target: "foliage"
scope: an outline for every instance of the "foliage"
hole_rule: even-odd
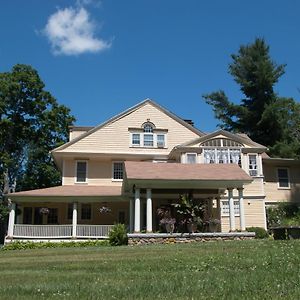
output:
[[[109,233],[109,244],[112,246],[128,245],[128,239],[127,232],[126,228],[124,224],[115,224],[112,229]]]
[[[203,243],[156,245],[144,247],[103,247],[38,249],[22,251],[0,251],[0,291],[1,299],[28,299],[32,300],[49,299],[188,299],[300,299],[299,269],[300,259],[300,240],[281,241],[263,240],[244,241],[213,242]]]
[[[269,237],[269,234],[268,233],[264,228],[260,227],[248,227],[247,226],[246,231],[251,232],[255,232],[255,239],[264,239]]]
[[[172,225],[172,231],[174,230],[174,226],[176,222],[176,219],[172,217],[172,207],[170,206],[162,206],[157,209],[157,214],[160,219],[159,224],[165,228],[167,232],[171,230],[170,229],[171,227],[167,225]]]
[[[203,220],[203,213],[205,206],[192,198],[190,195],[181,195],[179,203],[176,203],[172,205],[176,208],[176,212],[179,216],[180,218],[180,222],[182,225],[194,223],[192,224],[202,224]]]
[[[108,246],[109,244],[107,240],[97,240],[93,241],[89,240],[90,241],[77,242],[73,241],[67,242],[32,242],[14,241],[8,244],[7,244],[0,249],[4,251],[9,250],[19,250],[34,249],[55,248],[60,248],[89,247]]]
[[[286,203],[282,202],[277,205],[272,207],[268,207],[267,210],[267,221],[268,227],[287,226],[300,226],[300,207],[298,204],[292,203]]]
[[[234,132],[240,132],[248,134],[253,140],[270,148],[270,154],[275,156],[290,157],[300,157],[300,104],[292,99],[279,97],[274,91],[274,86],[284,73],[285,65],[277,65],[271,58],[269,52],[269,47],[263,39],[257,38],[253,43],[245,46],[241,46],[237,54],[232,55],[232,61],[229,65],[229,72],[240,87],[240,89],[244,96],[240,104],[235,104],[229,100],[224,91],[220,90],[203,96],[205,100],[208,104],[212,105],[216,118],[222,122],[218,125],[223,129]]]
[[[8,218],[9,213],[9,209],[8,207],[4,202],[0,201],[0,222],[6,220],[7,216]]]
[[[49,92],[44,89],[45,85],[40,78],[37,71],[30,66],[18,64],[14,66],[11,72],[0,73],[0,182],[1,195],[5,194],[10,191],[48,187],[60,184],[60,175],[51,158],[49,151],[67,141],[68,135],[68,127],[75,120],[67,107],[58,104],[56,100]]]

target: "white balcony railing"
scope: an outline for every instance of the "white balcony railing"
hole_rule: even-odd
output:
[[[73,231],[73,227],[71,224],[61,225],[35,225],[19,224],[15,224],[14,226],[13,237],[15,238],[36,239],[67,238],[75,237],[82,238],[103,238],[108,236],[109,232],[114,225],[76,225],[76,234],[73,234],[72,229]]]

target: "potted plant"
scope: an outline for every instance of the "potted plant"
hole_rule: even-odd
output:
[[[175,208],[177,213],[180,217],[181,221],[180,222],[188,231],[189,233],[193,233],[197,230],[198,226],[202,225],[203,221],[203,217],[202,219],[204,209],[204,205],[192,199],[192,197],[188,195],[181,195],[179,203],[172,204]]]
[[[160,219],[160,220],[159,224],[165,228],[166,232],[171,233],[173,233],[174,232],[176,220],[172,217],[171,212],[171,208],[167,206],[163,206],[157,209],[157,214]]]
[[[41,207],[43,208],[40,208],[39,213],[43,215],[48,215],[50,211],[49,208],[45,207]]]
[[[213,218],[208,220],[209,232],[216,232],[218,228],[218,225],[221,223],[219,219]]]

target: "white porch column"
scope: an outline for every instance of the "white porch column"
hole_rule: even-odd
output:
[[[234,207],[233,190],[232,188],[228,188],[228,193],[229,209],[229,217],[230,231],[235,231],[235,218]]]
[[[246,230],[245,226],[245,222],[244,205],[243,192],[243,188],[239,188],[238,190],[239,196],[240,215],[240,228],[243,232],[244,231]]]
[[[146,193],[147,199],[147,216],[146,221],[147,223],[146,228],[147,232],[152,232],[152,193],[151,189],[147,189]]]
[[[13,203],[12,202],[11,207],[9,215],[8,230],[7,234],[8,238],[13,238],[14,229],[15,219],[15,215],[16,205],[17,204]]]
[[[73,202],[73,207],[72,224],[72,238],[76,238],[77,234],[77,208],[78,204],[75,202]]]
[[[130,205],[129,210],[130,218],[128,219],[130,219],[129,223],[130,221],[129,228],[130,232],[133,232],[134,228],[134,198],[130,198],[130,203],[129,203]]]
[[[140,189],[136,188],[135,191],[135,212],[134,227],[134,231],[136,232],[140,232]]]

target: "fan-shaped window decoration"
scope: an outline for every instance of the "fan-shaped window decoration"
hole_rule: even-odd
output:
[[[144,133],[153,133],[153,125],[149,123],[147,123],[143,126],[144,130]]]
[[[243,145],[233,140],[228,139],[216,138],[217,139],[212,139],[204,142],[201,144],[199,145],[202,147],[239,147],[237,148],[243,147]]]

